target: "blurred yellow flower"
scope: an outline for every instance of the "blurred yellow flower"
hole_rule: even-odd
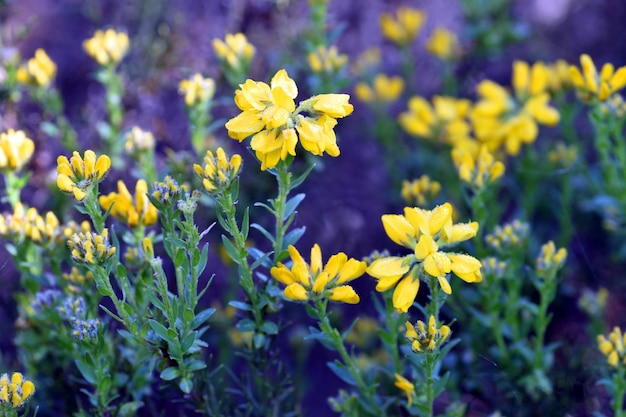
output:
[[[253,58],[255,53],[255,47],[249,43],[246,37],[243,33],[238,33],[234,34],[226,34],[225,38],[223,41],[217,38],[213,39],[213,47],[216,54],[220,60],[228,64],[228,66],[235,68],[240,68],[248,65]]]
[[[125,145],[126,152],[132,154],[136,152],[142,152],[149,151],[153,150],[155,146],[155,142],[153,134],[149,131],[145,131],[137,126],[134,126],[125,136],[126,140]]]
[[[209,192],[222,192],[228,190],[233,181],[237,178],[241,170],[242,158],[240,154],[233,154],[229,161],[223,148],[219,147],[214,155],[212,151],[207,151],[204,161],[204,166],[194,164],[194,171],[198,177],[202,180],[204,188]]]
[[[535,270],[538,276],[547,279],[552,279],[565,262],[567,255],[567,251],[564,247],[557,250],[553,241],[549,241],[542,246],[540,255],[537,257]]]
[[[564,60],[558,60],[552,64],[547,65],[546,67],[548,74],[548,90],[553,93],[558,93],[568,89],[572,87],[572,82],[569,73],[569,64]]]
[[[33,85],[46,87],[54,80],[57,69],[56,65],[50,58],[43,49],[40,48],[35,51],[34,57],[28,60],[27,63],[19,68],[16,75],[17,81],[23,84]]]
[[[338,50],[336,46],[331,46],[330,48],[320,45],[317,49],[308,55],[308,60],[309,66],[314,73],[320,73],[335,74],[339,72],[342,68],[346,66],[348,59],[347,55],[343,54],[339,54]]]
[[[34,142],[26,136],[24,132],[20,130],[16,131],[9,129],[8,131],[0,134],[0,171],[18,171],[29,161],[34,151]]]
[[[460,53],[460,48],[458,39],[455,33],[441,27],[437,27],[429,38],[426,43],[426,49],[433,55],[443,60],[448,60],[456,58]]]
[[[355,94],[359,100],[367,103],[382,102],[390,103],[396,101],[401,95],[405,88],[404,80],[398,76],[389,77],[384,74],[379,74],[374,78],[372,86],[369,85],[363,82],[359,82],[355,87]]]
[[[113,29],[108,29],[105,31],[97,30],[92,38],[88,39],[83,42],[83,47],[86,53],[98,62],[101,66],[116,65],[123,59],[127,52],[129,47],[129,39],[127,34],[123,32],[117,32]]]
[[[211,78],[204,78],[201,74],[197,73],[187,79],[180,81],[179,86],[179,91],[181,95],[184,95],[185,99],[185,104],[189,107],[211,100],[215,93],[215,81]]]
[[[136,182],[134,200],[124,182],[120,180],[117,184],[118,188],[118,193],[112,192],[105,196],[103,195],[99,197],[99,203],[104,210],[110,210],[110,214],[117,219],[128,224],[129,227],[134,228],[138,226],[149,226],[157,222],[158,212],[155,206],[149,200],[147,196],[148,190],[147,184],[145,180],[141,179]]]
[[[415,391],[415,387],[412,383],[402,376],[396,373],[395,374],[395,386],[401,390],[406,394],[407,399],[408,407],[411,407],[412,403],[412,398]]]
[[[323,267],[321,249],[316,243],[311,250],[310,264],[306,263],[296,248],[291,245],[287,247],[293,264],[290,268],[279,262],[277,266],[272,268],[270,272],[275,279],[287,286],[284,291],[284,296],[290,300],[299,301],[304,301],[317,297],[325,297],[332,301],[356,304],[361,300],[352,287],[348,283],[364,274],[366,267],[366,263],[352,258],[348,259],[344,252],[340,252],[330,257],[327,263]]]
[[[382,33],[385,38],[401,46],[407,45],[415,40],[425,20],[425,15],[421,10],[407,7],[398,7],[395,18],[392,14],[385,13],[380,16],[379,22]]]
[[[626,335],[623,335],[621,329],[617,326],[613,328],[607,339],[604,335],[597,335],[598,348],[607,359],[608,364],[613,367],[624,366],[626,363]]]
[[[614,66],[610,63],[605,63],[602,68],[599,74],[590,56],[583,53],[580,57],[581,69],[573,65],[569,67],[569,73],[571,81],[583,101],[588,102],[596,100],[601,101],[607,101],[612,95],[626,86],[626,66],[621,67],[615,71]]]
[[[352,65],[351,71],[355,75],[359,76],[363,76],[369,73],[377,68],[380,63],[381,59],[381,52],[379,48],[373,47],[367,49],[360,54],[357,58]]]
[[[441,189],[441,185],[439,182],[431,180],[427,175],[423,175],[418,179],[414,179],[413,181],[403,180],[401,194],[407,204],[422,206],[428,203],[437,196]]]
[[[492,234],[488,234],[485,238],[486,243],[497,252],[502,253],[506,253],[521,248],[527,243],[530,227],[528,223],[516,219],[509,223],[502,225],[497,225]]]
[[[112,163],[107,155],[101,155],[96,158],[96,154],[90,150],[84,152],[84,160],[77,151],[74,151],[72,156],[69,161],[64,155],[57,158],[57,185],[61,191],[73,194],[76,200],[81,201],[85,198],[92,185],[96,184],[101,181],[108,172]]]
[[[486,185],[495,181],[503,175],[505,171],[505,166],[501,161],[497,161],[485,146],[481,146],[479,154],[476,159],[470,152],[460,149],[454,149],[452,152],[452,159],[462,181],[477,189],[483,188]]]

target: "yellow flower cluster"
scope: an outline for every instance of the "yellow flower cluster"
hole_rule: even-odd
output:
[[[435,198],[439,193],[441,189],[441,185],[438,181],[434,181],[424,174],[419,179],[415,179],[412,181],[404,180],[402,184],[401,194],[405,202],[412,205],[424,206]]]
[[[578,300],[578,307],[592,317],[596,317],[600,318],[603,313],[606,309],[609,298],[609,292],[606,288],[602,287],[596,291],[586,288],[584,289],[582,294]]]
[[[560,168],[565,169],[571,168],[575,163],[578,157],[578,148],[575,144],[569,145],[562,142],[556,144],[554,149],[548,152],[548,160],[555,165]]]
[[[371,86],[363,82],[357,83],[355,87],[355,94],[358,99],[366,103],[391,103],[396,101],[401,95],[405,88],[404,80],[398,76],[389,77],[384,74],[377,74],[375,77]]]
[[[226,34],[224,41],[218,38],[213,39],[213,47],[217,57],[227,66],[239,70],[248,66],[253,58],[255,53],[255,47],[249,43],[246,37],[243,33],[239,33],[235,34]]]
[[[8,131],[0,134],[0,171],[18,171],[29,161],[34,151],[34,142],[26,136],[24,132],[20,130],[16,131],[10,128]]]
[[[114,255],[116,251],[115,247],[110,245],[108,238],[108,229],[104,229],[101,234],[88,231],[73,234],[67,242],[70,249],[72,258],[76,263],[91,264],[102,264]]]
[[[143,152],[152,150],[155,146],[155,142],[153,134],[151,132],[143,130],[137,126],[135,126],[125,135],[126,139],[125,146],[126,151],[130,154],[137,152]]]
[[[220,146],[214,155],[212,151],[208,150],[204,160],[204,166],[194,164],[194,170],[197,176],[202,180],[204,188],[209,192],[220,192],[228,189],[232,183],[237,177],[241,171],[242,159],[241,155],[237,154],[232,155],[229,161],[224,150]]]
[[[495,160],[492,154],[488,151],[486,146],[481,146],[479,154],[476,159],[471,152],[459,148],[453,149],[452,154],[453,161],[456,168],[462,181],[477,189],[483,188],[486,185],[495,181],[503,175],[505,171],[505,167],[503,163]]]
[[[72,267],[71,272],[62,274],[63,279],[68,283],[68,288],[72,293],[78,293],[82,290],[80,288],[85,286],[85,284],[93,282],[93,275],[90,270],[83,274],[79,271],[77,267]]]
[[[88,39],[83,42],[83,47],[87,54],[97,61],[101,66],[116,65],[123,59],[127,52],[129,47],[129,39],[127,34],[123,32],[117,32],[113,29],[108,29],[104,32],[98,29],[92,38]]]
[[[486,243],[492,248],[498,252],[505,253],[525,244],[529,234],[529,224],[516,219],[510,223],[496,226],[492,234],[488,234],[485,238]]]
[[[212,78],[204,78],[201,74],[197,73],[187,79],[180,81],[179,86],[179,91],[181,95],[184,95],[185,99],[185,104],[189,107],[197,105],[211,100],[214,96],[216,87],[215,82]]]
[[[437,27],[426,42],[426,50],[433,55],[443,60],[450,60],[456,58],[460,53],[460,47],[458,38],[455,33],[441,27]]]
[[[299,92],[296,85],[284,69],[277,72],[272,79],[270,85],[248,79],[235,93],[235,103],[242,113],[228,121],[225,125],[231,138],[242,141],[249,136],[253,135],[250,145],[261,162],[261,170],[275,167],[280,160],[285,160],[289,154],[295,157],[295,148],[299,140],[304,149],[315,155],[321,155],[325,152],[332,156],[338,156],[340,152],[336,142],[336,137],[333,129],[337,123],[336,119],[344,117],[352,113],[353,107],[349,102],[349,96],[345,94],[321,94],[306,100],[296,109],[294,100]],[[310,116],[301,115],[305,110]]]
[[[329,48],[321,44],[317,49],[308,55],[308,62],[311,69],[314,73],[336,74],[344,68],[348,61],[347,55],[339,53],[336,46],[332,46]]]
[[[375,260],[367,269],[367,273],[378,280],[376,291],[384,292],[396,285],[392,299],[393,305],[398,311],[407,312],[416,298],[420,284],[420,277],[423,272],[437,279],[443,291],[447,294],[451,294],[451,287],[446,275],[451,272],[463,280],[469,283],[482,281],[480,261],[470,255],[441,252],[439,248],[462,242],[475,236],[479,226],[477,222],[452,224],[452,207],[450,203],[446,203],[431,210],[406,207],[403,215],[386,214],[382,216],[383,225],[387,234],[395,243],[413,250],[414,254],[401,257],[392,256]]]
[[[9,404],[14,408],[20,407],[35,393],[35,385],[30,380],[24,379],[23,375],[18,372],[14,372],[9,380],[9,376],[5,373],[0,376],[0,404],[5,403]]]
[[[549,241],[541,247],[541,251],[536,260],[536,268],[535,268],[537,275],[545,279],[553,278],[555,274],[563,265],[567,256],[567,250],[564,248],[559,248],[557,252],[554,241]]]
[[[73,194],[76,200],[81,201],[86,197],[87,193],[93,185],[99,183],[109,171],[111,164],[110,158],[106,155],[100,155],[98,158],[92,150],[86,150],[83,159],[77,151],[73,151],[73,155],[69,160],[64,156],[57,157],[57,185],[61,191]]]
[[[72,221],[65,225],[60,224],[59,220],[53,212],[49,211],[43,216],[38,213],[37,209],[33,207],[26,209],[19,201],[16,205],[12,214],[0,214],[0,236],[19,241],[25,238],[30,240],[45,247],[51,247],[56,244],[60,243],[65,239],[80,230],[90,230],[90,224],[85,220],[80,226]]]
[[[395,18],[392,14],[385,13],[380,16],[379,22],[382,33],[384,37],[400,46],[408,45],[416,39],[425,21],[425,14],[420,10],[407,7],[398,7]]]
[[[118,192],[112,192],[105,196],[103,195],[99,197],[99,202],[102,208],[107,211],[110,210],[110,214],[117,219],[128,224],[129,227],[134,228],[138,226],[149,226],[155,224],[158,218],[158,212],[155,206],[149,200],[147,196],[148,192],[148,187],[145,180],[141,179],[136,182],[134,199],[123,181],[117,181]]]
[[[448,339],[451,332],[450,328],[446,325],[442,325],[438,326],[434,316],[430,315],[427,329],[424,322],[420,320],[414,325],[408,321],[405,323],[406,329],[405,336],[410,343],[413,352],[433,351],[438,348]]]
[[[287,286],[284,291],[284,296],[290,300],[303,301],[318,297],[328,297],[329,300],[351,304],[356,304],[361,300],[351,286],[346,284],[359,277],[365,272],[366,263],[352,258],[348,259],[345,253],[341,252],[331,256],[325,266],[323,267],[321,249],[316,243],[311,250],[310,265],[306,263],[296,248],[290,245],[288,249],[292,262],[291,269],[279,262],[277,266],[272,268],[270,272],[275,279]]]
[[[621,329],[616,326],[612,331],[607,339],[604,335],[598,335],[597,338],[598,346],[603,355],[607,357],[607,361],[610,366],[615,367],[626,364],[626,335],[623,335]]]
[[[569,66],[569,72],[570,78],[581,99],[586,102],[596,101],[606,101],[614,95],[618,91],[622,89],[626,86],[626,66],[622,66],[616,72],[613,65],[609,63],[604,64],[599,74],[590,56],[586,54],[580,56],[581,69],[575,66]]]
[[[162,182],[156,182],[154,185],[154,190],[152,196],[158,201],[163,204],[167,204],[176,203],[180,198],[184,194],[188,192],[188,187],[185,185],[180,186],[175,179],[168,175]]]
[[[17,81],[23,84],[46,87],[54,80],[57,69],[56,65],[50,58],[43,49],[37,49],[33,58],[29,59],[26,64],[19,68],[16,75]]]
[[[412,404],[412,398],[415,391],[415,386],[408,380],[399,374],[394,373],[395,381],[394,385],[402,391],[404,392],[407,398],[407,404],[410,408]]]
[[[572,87],[572,82],[569,73],[569,65],[566,61],[561,59],[551,64],[546,64],[546,68],[548,73],[548,90],[554,94],[562,92]]]

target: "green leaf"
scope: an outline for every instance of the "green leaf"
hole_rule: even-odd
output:
[[[83,377],[86,381],[92,385],[96,385],[96,381],[97,381],[94,367],[91,365],[80,359],[76,359],[76,364]]]
[[[243,217],[241,228],[241,233],[245,241],[247,239],[250,225],[249,224],[249,207],[246,207]]]
[[[186,336],[183,340],[181,344],[181,349],[183,353],[188,352],[189,350],[193,345],[196,339],[197,332],[192,332]]]
[[[302,237],[306,230],[306,226],[302,226],[304,227],[297,228],[291,231],[285,235],[284,239],[284,243],[286,246],[291,245],[295,245],[298,240]]]
[[[202,249],[200,253],[200,257],[197,263],[195,264],[194,269],[196,276],[200,276],[204,270],[206,266],[208,258],[208,244],[205,244]]]
[[[292,190],[296,188],[301,185],[308,176],[315,166],[315,164],[312,164],[306,171],[294,180],[292,181],[290,185],[290,189]]]
[[[264,203],[258,202],[257,202],[253,205],[256,207],[262,207],[269,211],[271,214],[275,216],[276,215],[276,211],[271,207]]]
[[[266,341],[264,334],[260,333],[255,333],[253,337],[253,344],[256,349],[261,349],[265,343],[265,339]]]
[[[236,329],[242,332],[253,331],[254,331],[256,326],[255,325],[254,321],[250,320],[252,319],[243,319],[236,323]]]
[[[356,382],[354,378],[345,367],[344,365],[337,361],[333,362],[328,362],[327,364],[330,369],[342,380],[349,385],[356,386]]]
[[[188,378],[183,378],[179,383],[179,387],[183,393],[188,394],[190,393],[193,387],[193,382]]]
[[[283,219],[281,220],[285,221],[293,213],[306,196],[306,194],[302,193],[300,193],[289,199],[286,203],[284,208]]]
[[[272,335],[274,335],[278,333],[278,326],[274,323],[270,321],[264,321],[260,327],[260,330],[267,334]]]
[[[104,313],[106,313],[114,319],[121,323],[123,323],[123,319],[111,311],[106,307],[102,305],[100,305],[100,308],[106,312]]]
[[[191,323],[191,329],[195,329],[199,327],[205,322],[215,313],[216,309],[214,308],[208,308],[196,314],[195,317]]]
[[[117,417],[131,417],[136,415],[137,410],[141,408],[144,404],[143,402],[139,401],[131,401],[133,402],[128,402],[122,405],[119,410],[117,414]]]
[[[227,304],[239,310],[246,311],[251,311],[252,308],[251,307],[248,303],[237,301],[231,301]]]
[[[255,229],[257,230],[267,238],[273,244],[275,241],[275,239],[273,235],[269,232],[262,226],[256,223],[253,223],[250,227]]]
[[[187,370],[191,372],[199,370],[206,368],[206,363],[200,360],[194,359],[189,362],[185,367]]]
[[[192,309],[188,308],[187,307],[183,313],[183,320],[186,322],[192,322],[195,317],[195,315]]]
[[[231,241],[224,235],[222,235],[222,241],[226,251],[229,256],[235,263],[239,264],[241,256],[239,252],[235,247]]]
[[[167,328],[160,323],[150,318],[149,322],[150,326],[155,333],[162,339],[170,344],[173,344],[173,340],[171,339]]]

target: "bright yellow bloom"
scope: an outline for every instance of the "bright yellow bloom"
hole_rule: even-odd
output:
[[[212,99],[215,93],[215,81],[211,78],[203,78],[201,74],[197,73],[187,79],[180,81],[179,86],[179,93],[185,97],[185,104],[189,107],[206,102]]]
[[[123,32],[117,32],[112,29],[108,29],[104,32],[98,29],[95,33],[93,37],[84,41],[83,46],[85,52],[98,62],[101,66],[116,65],[123,59],[127,52],[129,47],[129,39],[127,34]]]
[[[255,47],[249,43],[246,37],[243,33],[238,33],[236,34],[226,34],[224,41],[217,38],[213,39],[213,47],[216,54],[221,61],[227,63],[227,65],[233,68],[240,68],[248,65],[253,58],[255,53]]]
[[[402,257],[389,257],[376,259],[367,269],[367,273],[379,280],[375,290],[382,292],[396,286],[392,299],[394,307],[400,312],[407,312],[414,301],[420,286],[420,277],[423,272],[437,279],[442,290],[447,294],[451,294],[451,287],[446,276],[451,272],[463,280],[469,283],[482,281],[480,261],[469,255],[441,252],[440,247],[449,246],[476,236],[479,224],[475,222],[456,224],[452,224],[452,207],[448,202],[431,210],[406,207],[403,215],[386,214],[382,216],[383,225],[387,234],[395,243],[413,250],[415,254]]]
[[[405,324],[406,328],[405,336],[411,344],[411,347],[414,352],[434,351],[436,348],[440,348],[443,343],[449,338],[451,331],[449,327],[445,325],[438,326],[434,316],[430,315],[427,329],[424,322],[420,320],[414,325],[407,321]]]
[[[427,51],[440,59],[445,60],[453,59],[459,55],[460,51],[459,41],[455,33],[441,27],[437,27],[427,41],[426,46]]]
[[[137,152],[142,152],[149,151],[153,150],[155,146],[155,142],[153,134],[151,132],[143,130],[137,126],[134,126],[130,132],[126,133],[125,137],[126,137],[125,147],[126,151],[130,154]]]
[[[20,130],[16,131],[9,129],[8,131],[0,134],[0,171],[18,171],[29,161],[34,151],[34,142],[26,136],[24,132]]]
[[[28,60],[26,64],[18,69],[16,76],[18,82],[25,84],[46,87],[54,80],[57,69],[56,65],[50,58],[43,49],[40,48],[35,51],[34,57]]]
[[[580,98],[587,103],[594,100],[605,101],[617,92],[626,86],[626,66],[621,67],[615,71],[613,65],[609,63],[604,64],[599,74],[590,56],[586,54],[580,56],[581,69],[575,66],[569,66],[569,73],[571,81],[578,92]]]
[[[30,380],[24,379],[23,375],[18,372],[14,372],[9,380],[9,376],[5,373],[0,376],[0,406],[4,403],[10,404],[14,408],[19,408],[35,393],[35,385]]]
[[[69,160],[64,156],[57,157],[57,185],[61,191],[73,194],[76,200],[81,201],[83,200],[93,185],[99,183],[109,171],[111,164],[110,158],[106,155],[100,155],[98,158],[92,150],[86,150],[83,159],[77,151],[73,151],[73,155]]]
[[[379,22],[382,34],[387,39],[401,46],[409,44],[415,40],[425,20],[425,14],[420,10],[407,7],[399,7],[396,12],[396,16],[385,13],[380,16]]]
[[[505,167],[503,163],[495,159],[485,146],[481,146],[478,157],[474,158],[470,152],[455,148],[452,152],[453,161],[462,181],[477,189],[483,188],[487,184],[494,182],[503,175],[505,171]]]
[[[553,279],[557,272],[563,265],[567,256],[567,250],[564,248],[559,248],[557,252],[554,241],[549,241],[542,246],[540,255],[536,258],[536,266],[535,270],[537,275],[545,279]]]
[[[621,329],[616,326],[612,331],[607,339],[604,335],[597,335],[598,348],[607,359],[608,364],[613,367],[624,366],[626,363],[626,335],[623,335]]]
[[[67,242],[70,249],[72,258],[76,263],[93,264],[101,265],[114,255],[116,251],[116,247],[110,245],[108,238],[108,229],[104,229],[101,234],[90,232],[82,232],[73,234]]]
[[[314,73],[336,74],[344,68],[348,61],[347,55],[343,54],[339,54],[336,46],[331,46],[330,48],[320,45],[317,49],[308,55],[308,62],[311,69]]]
[[[237,178],[241,170],[242,158],[240,154],[235,154],[228,160],[224,151],[221,147],[217,149],[215,156],[212,151],[208,150],[204,160],[204,166],[194,164],[194,170],[197,176],[202,179],[204,188],[209,192],[221,192],[227,190],[235,179]]]
[[[412,398],[415,391],[415,387],[412,383],[402,376],[396,373],[394,375],[396,380],[394,385],[401,390],[406,394],[407,398],[408,407],[411,407],[412,403]]]
[[[250,144],[261,164],[261,170],[275,167],[278,161],[286,159],[288,155],[296,156],[295,149],[299,139],[304,149],[316,155],[321,155],[325,152],[332,156],[339,156],[339,149],[336,144],[336,138],[333,128],[337,123],[335,119],[347,116],[353,111],[353,107],[349,102],[349,96],[345,94],[320,94],[302,102],[297,110],[294,100],[298,92],[295,82],[290,78],[285,70],[280,70],[274,75],[269,86],[265,83],[248,80],[235,92],[235,103],[243,112],[228,121],[225,125],[231,138],[241,141],[253,135]],[[309,112],[310,116],[304,116],[301,112]]]
[[[403,180],[401,194],[407,204],[422,206],[433,200],[439,193],[441,189],[441,185],[439,182],[431,180],[427,175],[422,175],[421,177],[410,182],[407,180]]]
[[[404,89],[404,81],[400,76],[389,77],[384,74],[378,74],[374,79],[372,86],[370,86],[363,82],[359,82],[355,87],[355,94],[359,100],[368,103],[380,102],[387,103],[395,102],[401,95]]]
[[[340,252],[330,257],[327,263],[323,267],[321,249],[316,243],[311,250],[310,264],[306,263],[296,248],[290,245],[288,249],[293,265],[289,268],[281,263],[271,269],[270,273],[277,280],[287,286],[284,291],[284,297],[296,301],[303,301],[319,297],[326,297],[332,301],[356,304],[361,300],[352,287],[348,283],[364,274],[366,267],[366,263],[352,258],[348,259],[344,252]]]
[[[99,197],[99,203],[104,210],[110,210],[110,214],[117,219],[128,224],[129,227],[134,228],[140,225],[145,226],[153,225],[157,220],[158,216],[158,212],[156,208],[149,200],[147,196],[148,192],[148,187],[145,180],[141,179],[136,182],[134,200],[128,189],[123,181],[118,181],[118,193],[112,192],[105,196],[103,195]]]

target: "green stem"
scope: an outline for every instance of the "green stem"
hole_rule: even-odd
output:
[[[399,324],[398,316],[394,309],[391,298],[392,296],[392,291],[385,291],[383,294],[386,308],[385,311],[386,316],[384,322],[388,324],[390,339],[394,342],[387,345],[393,359],[395,373],[402,374],[402,364],[399,353],[398,344],[398,340],[399,334],[398,330]]]
[[[626,415],[623,408],[624,397],[626,394],[626,369],[622,364],[618,364],[618,372],[614,375],[613,380],[614,397],[612,402],[612,406],[614,413],[615,417],[625,417]]]
[[[425,371],[426,387],[426,402],[425,406],[426,410],[426,417],[432,417],[434,414],[434,401],[435,397],[434,388],[434,369],[437,363],[437,359],[436,357],[437,353],[427,352],[426,355]]]
[[[6,197],[10,204],[13,209],[21,200],[20,195],[22,189],[24,185],[17,174],[13,171],[9,171],[11,170],[5,172]]]
[[[87,194],[83,202],[86,211],[93,223],[95,229],[98,234],[101,234],[105,227],[105,217],[104,217],[98,202],[98,184],[94,184],[87,192]]]
[[[274,253],[273,259],[275,264],[284,258],[282,255],[285,248],[283,248],[283,239],[289,224],[284,217],[285,207],[290,190],[291,180],[291,174],[288,169],[288,165],[285,161],[281,161],[277,164],[276,174],[278,185],[278,196],[273,202],[273,207],[276,219],[275,234],[275,238],[273,247]]]
[[[535,332],[534,347],[535,351],[534,360],[534,367],[535,369],[547,371],[544,367],[543,351],[545,335],[549,323],[548,312],[548,307],[554,298],[556,287],[556,277],[554,275],[548,278],[543,278],[540,289],[540,302],[538,309],[537,317],[535,321]]]

